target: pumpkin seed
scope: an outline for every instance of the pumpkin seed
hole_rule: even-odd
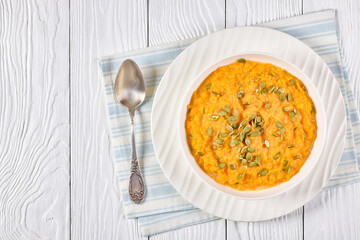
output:
[[[254,115],[250,115],[249,118],[251,120],[255,119],[257,117]]]
[[[269,148],[270,144],[268,140],[264,140],[264,143],[267,148],[268,146]]]
[[[241,153],[240,156],[240,158],[245,158],[246,153]]]
[[[237,62],[242,63],[246,62],[247,61],[243,58],[241,58],[237,60]]]
[[[244,175],[244,172],[243,172],[239,174],[237,178],[237,181],[241,179]]]
[[[270,93],[274,90],[274,86],[270,86],[268,90],[268,93]]]
[[[199,151],[196,153],[200,156],[203,156],[205,154],[201,151]]]
[[[234,114],[232,115],[236,116],[240,114],[239,113],[237,109],[235,107],[234,109]]]
[[[295,122],[297,122],[296,117],[294,116],[292,116],[292,120]]]
[[[257,131],[253,132],[250,136],[252,137],[256,137],[260,135],[260,132]]]
[[[232,162],[230,165],[229,163],[229,168],[232,170],[236,169],[235,168],[235,166]]]
[[[259,86],[261,90],[262,89],[265,87],[266,84],[265,81],[262,81]]]
[[[245,135],[242,131],[239,136],[239,138],[241,142],[244,141]]]
[[[232,123],[231,126],[233,129],[238,129],[239,127],[239,125],[235,123]]]
[[[280,128],[284,127],[284,125],[280,122],[276,122],[275,125]]]
[[[256,155],[255,162],[258,164],[256,165],[260,165],[261,157],[259,154],[257,157]]]
[[[248,146],[244,146],[241,150],[241,153],[246,153],[247,152],[249,147]]]
[[[287,172],[290,173],[291,173],[292,169],[291,165],[290,167],[289,165]]]
[[[269,109],[271,106],[271,104],[269,103],[267,104],[265,104],[265,108]]]
[[[227,118],[227,121],[230,122],[234,122],[238,121],[238,117],[236,116],[231,116]]]
[[[191,108],[190,107],[187,111],[187,115],[188,114],[191,112]]]
[[[275,133],[272,133],[273,136],[278,137],[279,135]]]
[[[242,127],[246,125],[247,124],[247,120],[243,120],[240,125],[240,127]]]
[[[216,115],[211,115],[211,117],[210,115],[208,119],[211,121],[215,121],[220,117]]]
[[[311,114],[312,112],[312,114],[316,112],[315,106],[312,106]]]
[[[225,116],[227,115],[227,112],[223,110],[220,110],[218,113],[220,114],[218,115]]]
[[[212,134],[212,128],[210,126],[207,132],[208,136],[211,136]]]
[[[220,94],[213,91],[211,91],[212,94],[216,96],[220,96]]]
[[[297,114],[300,112],[296,109],[294,109],[294,113]]]
[[[294,148],[294,146],[295,145],[291,144],[287,147],[290,148]]]
[[[213,143],[212,148],[215,150],[219,149],[218,148],[218,146],[214,144]]]
[[[278,159],[281,155],[281,152],[278,152],[273,158],[274,160]]]
[[[222,138],[224,138],[228,136],[228,133],[219,133],[219,137]]]
[[[256,120],[259,124],[262,120],[261,116],[257,116],[256,119]]]
[[[228,106],[224,105],[226,106],[223,106],[223,108],[226,112],[230,113],[231,111],[231,110]]]
[[[241,148],[240,144],[237,148],[236,153],[240,153],[241,149]]]
[[[233,130],[233,127],[230,125],[226,125],[226,130],[230,132],[234,131]]]
[[[286,106],[281,109],[285,112],[287,112],[291,110],[291,107],[290,106]]]
[[[244,95],[244,90],[240,89],[240,90],[237,95],[238,98],[242,98]]]
[[[192,134],[189,134],[190,139],[194,139],[193,138]]]
[[[298,155],[294,157],[294,160],[298,159],[299,157],[300,159],[300,155]]]
[[[221,169],[225,168],[226,164],[226,162],[221,162],[220,164],[219,162],[218,169]]]
[[[234,139],[238,137],[239,135],[239,133],[235,133],[237,134],[232,135],[232,139]]]
[[[289,93],[287,98],[290,103],[291,101],[292,103],[293,99],[290,93]]]
[[[285,92],[285,88],[279,88],[278,91],[278,93],[284,93]]]
[[[284,165],[283,163],[283,167],[286,167],[288,163],[288,160],[285,160]]]
[[[289,86],[292,86],[296,84],[296,79],[294,79],[290,81]]]
[[[248,165],[248,167],[253,167],[257,166],[257,164],[254,160],[252,163],[251,161]]]
[[[246,160],[251,161],[252,159],[252,155],[249,151],[246,155]]]
[[[279,129],[278,132],[281,133],[281,134],[285,132],[285,128],[283,127]]]
[[[284,136],[285,135],[281,134],[281,141],[284,141]]]
[[[247,160],[246,159],[242,159],[241,163],[242,165],[246,165],[247,164]]]
[[[263,169],[259,172],[259,176],[265,176],[268,172],[268,170],[267,169]]]
[[[253,147],[249,147],[248,150],[251,154],[252,153],[256,152],[256,149]]]
[[[279,87],[278,86],[274,86],[274,88],[273,92],[276,93],[278,91]]]
[[[267,73],[267,74],[274,77],[274,74],[270,72]]]
[[[234,139],[230,141],[230,146],[233,147],[239,144],[241,142],[237,139]]]
[[[297,114],[293,111],[291,111],[289,112],[290,116],[295,116]]]
[[[250,132],[251,127],[249,126],[251,125],[247,125],[243,130],[244,135],[245,134],[249,132]]]
[[[207,83],[205,86],[205,89],[208,90],[210,89],[211,85],[211,83]]]
[[[243,104],[244,106],[249,105],[250,105],[250,102],[244,102]]]
[[[264,94],[266,94],[268,92],[266,88],[265,88],[263,89],[262,89],[261,93]]]
[[[215,139],[215,142],[220,145],[223,145],[224,143],[225,142],[221,139]]]
[[[251,141],[249,137],[247,136],[245,139],[245,144],[249,146],[251,143]]]
[[[285,93],[280,93],[280,96],[279,94],[280,101],[284,101],[286,98],[286,97]]]

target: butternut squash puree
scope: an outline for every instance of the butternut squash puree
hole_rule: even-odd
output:
[[[219,68],[207,77],[193,94],[190,102],[187,107],[188,111],[185,124],[188,145],[191,152],[200,167],[211,177],[220,184],[227,185],[238,190],[257,190],[271,187],[289,180],[300,170],[310,153],[317,134],[316,115],[314,105],[305,87],[301,81],[284,70],[271,64],[242,60]],[[239,134],[249,125],[250,133],[259,132],[258,136],[247,135],[251,142],[249,146],[257,151],[251,153],[247,159],[248,151],[242,154],[241,150],[246,146],[244,139],[241,141]],[[259,116],[262,122],[262,126],[256,126],[256,119],[251,121],[254,116]],[[246,124],[237,128],[235,124],[239,125],[246,119]],[[231,124],[235,127],[232,132],[227,126]],[[243,94],[238,96],[239,91],[243,91]],[[228,120],[237,120],[232,123]],[[257,159],[258,163],[252,163]],[[234,141],[230,144],[233,139],[239,139]],[[233,119],[228,118],[235,115]]]

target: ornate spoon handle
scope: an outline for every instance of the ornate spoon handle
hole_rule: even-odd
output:
[[[143,199],[144,199],[145,193],[145,188],[143,178],[141,174],[137,157],[135,139],[134,119],[135,111],[133,110],[134,111],[130,111],[131,126],[132,144],[132,153],[131,170],[129,182],[129,195],[131,200],[136,204],[140,204]]]

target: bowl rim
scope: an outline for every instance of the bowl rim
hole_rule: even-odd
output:
[[[294,64],[279,56],[259,51],[243,51],[223,58],[202,69],[192,82],[191,86],[187,90],[181,101],[181,107],[178,111],[179,115],[177,127],[182,152],[186,158],[186,162],[195,173],[204,182],[214,190],[239,199],[248,200],[258,200],[273,197],[281,194],[290,190],[306,179],[315,166],[320,157],[324,147],[327,131],[327,126],[326,111],[319,93],[317,89],[311,81],[309,77]],[[205,173],[198,164],[190,152],[187,144],[185,127],[186,113],[186,108],[190,101],[194,91],[197,89],[207,76],[218,68],[222,66],[228,65],[234,62],[239,58],[243,58],[254,61],[272,64],[283,69],[301,80],[308,90],[310,96],[316,108],[317,132],[317,136],[310,154],[298,173],[294,175],[291,179],[269,188],[258,190],[254,190],[240,191],[219,183]],[[257,57],[278,61],[278,64],[271,61],[252,60]],[[318,123],[321,122],[320,128]]]

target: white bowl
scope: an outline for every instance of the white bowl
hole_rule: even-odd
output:
[[[288,191],[299,183],[308,176],[309,173],[317,163],[322,151],[325,142],[326,132],[326,113],[320,96],[308,77],[295,66],[294,65],[279,57],[259,52],[243,52],[221,60],[215,63],[206,69],[194,79],[194,82],[186,94],[180,109],[180,116],[178,128],[182,150],[186,157],[187,162],[195,172],[204,182],[212,187],[217,191],[239,198],[246,199],[262,199],[272,197]],[[273,64],[280,67],[295,76],[304,83],[307,89],[309,94],[312,99],[316,109],[317,131],[317,137],[314,143],[311,153],[298,173],[295,175],[288,181],[267,189],[250,191],[239,191],[227,186],[218,183],[204,172],[197,163],[189,150],[186,138],[185,125],[187,106],[189,103],[194,92],[208,75],[218,68],[222,66],[230,64],[234,62],[239,58],[243,58],[249,60]]]

